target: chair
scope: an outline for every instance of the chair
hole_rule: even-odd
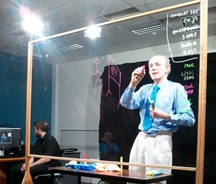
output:
[[[46,173],[48,174],[40,174],[36,176],[33,178],[34,184],[46,184],[51,183],[50,178],[51,180],[51,173]],[[63,178],[63,174],[59,173],[54,173],[54,177],[55,179],[59,178]],[[66,150],[62,150],[62,157],[64,157],[66,152]],[[65,165],[65,161],[60,161],[61,165]]]
[[[75,184],[77,180],[78,180],[76,176],[69,176],[59,173],[54,173],[54,177],[56,182],[54,183],[60,183],[59,180],[61,180],[61,183],[68,183],[68,181],[72,182],[73,180]],[[51,173],[47,174],[42,174],[38,175],[33,178],[34,182],[34,184],[46,184],[51,183],[50,178],[51,180]],[[70,148],[66,149],[62,149],[62,157],[67,157],[80,158],[80,153],[76,151],[78,150],[75,148]],[[65,165],[68,161],[64,161],[62,160],[60,161],[61,165]],[[74,178],[71,178],[72,177]],[[62,181],[63,180],[65,181]]]
[[[126,184],[127,182],[111,181],[101,180],[97,183],[100,184]]]
[[[51,183],[50,178],[51,180],[51,173],[47,173],[49,174],[44,174],[38,175],[33,178],[34,184],[47,184]],[[60,173],[54,173],[54,178],[58,179],[56,178],[61,178],[64,176]]]

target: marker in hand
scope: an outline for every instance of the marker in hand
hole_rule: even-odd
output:
[[[149,96],[148,98],[151,105],[153,111],[155,109],[155,105],[154,100],[151,100]]]
[[[143,74],[145,71],[145,65],[143,65],[142,68]]]
[[[132,72],[131,79],[130,87],[136,87],[142,79],[144,77],[145,73],[145,65],[143,65],[137,68]]]
[[[145,75],[142,74],[145,74],[145,65],[144,65],[140,67],[139,66],[137,76],[139,76],[139,78],[141,78]]]
[[[155,110],[155,105],[154,100],[152,100],[150,101],[152,108],[152,110]]]

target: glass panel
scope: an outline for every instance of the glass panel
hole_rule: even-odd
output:
[[[148,61],[152,56],[160,54],[170,58],[172,70],[169,79],[182,84],[187,92],[190,104],[197,119],[198,92],[199,47],[200,12],[199,7],[194,5],[165,12],[135,18],[102,26],[101,36],[93,40],[85,36],[85,32],[81,31],[34,44],[34,61],[39,60],[42,66],[46,63],[52,67],[52,76],[45,76],[44,81],[51,81],[52,86],[48,91],[45,84],[40,90],[48,94],[52,99],[51,107],[52,117],[52,121],[51,125],[52,131],[62,147],[77,148],[81,153],[81,157],[87,152],[88,158],[99,159],[99,143],[106,131],[109,131],[113,133],[115,143],[118,145],[119,151],[118,156],[123,156],[124,161],[128,161],[131,147],[138,132],[138,125],[141,121],[137,110],[130,111],[121,106],[119,101],[124,89],[129,85],[131,73],[137,67],[145,65],[148,74]],[[173,134],[173,165],[195,166],[196,158],[196,141],[197,123],[193,127],[189,127],[180,126],[177,132]],[[153,82],[147,74],[137,88],[144,84]],[[36,103],[33,99],[32,107],[36,109]],[[36,89],[33,83],[33,97]],[[45,111],[43,116],[38,116],[47,118]],[[37,73],[33,68],[33,76]]]

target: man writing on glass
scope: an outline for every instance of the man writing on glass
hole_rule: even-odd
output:
[[[139,163],[155,165],[159,165],[172,166],[172,133],[176,132],[180,125],[185,126],[193,126],[195,122],[195,118],[186,94],[184,87],[180,84],[167,79],[171,69],[169,58],[161,55],[151,57],[148,64],[149,69],[149,73],[153,83],[144,85],[135,91],[136,87],[146,74],[144,66],[136,68],[132,73],[131,80],[129,85],[122,95],[120,101],[121,105],[129,109],[139,109],[140,119],[139,129],[140,131],[133,144],[130,154],[129,163]],[[144,170],[149,171],[154,169],[137,166],[130,166],[129,170]],[[164,169],[163,172],[167,173],[171,173],[171,169]]]

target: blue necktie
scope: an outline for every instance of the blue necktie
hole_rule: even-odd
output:
[[[150,102],[151,101],[147,100],[146,107],[146,111],[144,119],[144,124],[143,124],[145,132],[146,131],[152,127],[152,122],[153,120],[151,115],[150,114]],[[159,89],[159,88],[156,84],[153,88],[153,91],[152,91],[150,99],[153,101],[154,101],[154,105],[155,103],[155,101],[157,93]]]

